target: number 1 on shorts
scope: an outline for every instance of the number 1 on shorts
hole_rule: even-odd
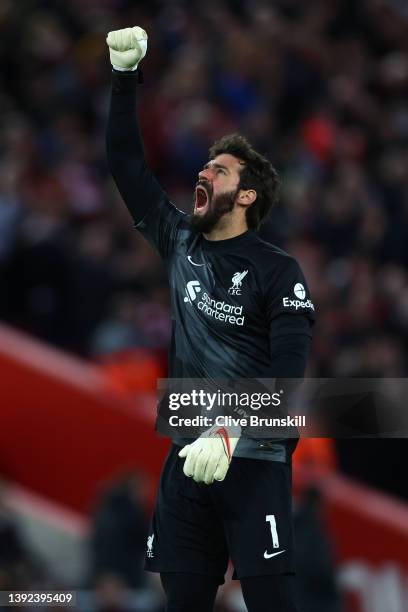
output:
[[[269,522],[270,524],[272,540],[273,544],[273,548],[279,548],[279,540],[276,525],[275,515],[266,515],[266,522]]]

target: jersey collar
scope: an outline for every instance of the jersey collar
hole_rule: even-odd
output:
[[[253,230],[249,230],[241,234],[232,238],[221,240],[208,240],[202,235],[202,245],[205,250],[210,251],[228,251],[237,247],[241,247],[240,248],[253,239],[257,235]]]

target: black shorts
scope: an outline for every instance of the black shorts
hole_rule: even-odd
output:
[[[219,577],[222,584],[230,557],[235,569],[234,578],[272,574],[294,573],[293,528],[291,506],[291,466],[285,463],[234,457],[224,481],[209,485],[198,483],[183,474],[184,459],[177,457],[181,447],[173,445],[166,460],[161,477],[157,499],[148,538],[145,567],[148,571],[196,573]]]

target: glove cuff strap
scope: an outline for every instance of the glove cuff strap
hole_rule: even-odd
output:
[[[213,435],[217,435],[221,437],[223,441],[226,451],[229,463],[231,461],[232,457],[231,451],[230,440],[229,435],[227,430],[224,426],[220,426],[215,430]]]

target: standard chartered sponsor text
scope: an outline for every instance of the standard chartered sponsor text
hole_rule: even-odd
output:
[[[236,306],[229,304],[222,300],[216,300],[212,298],[205,292],[202,294],[202,298],[197,305],[199,310],[201,310],[205,314],[217,320],[224,321],[231,324],[240,326],[244,326],[245,317],[243,314],[243,306]]]

